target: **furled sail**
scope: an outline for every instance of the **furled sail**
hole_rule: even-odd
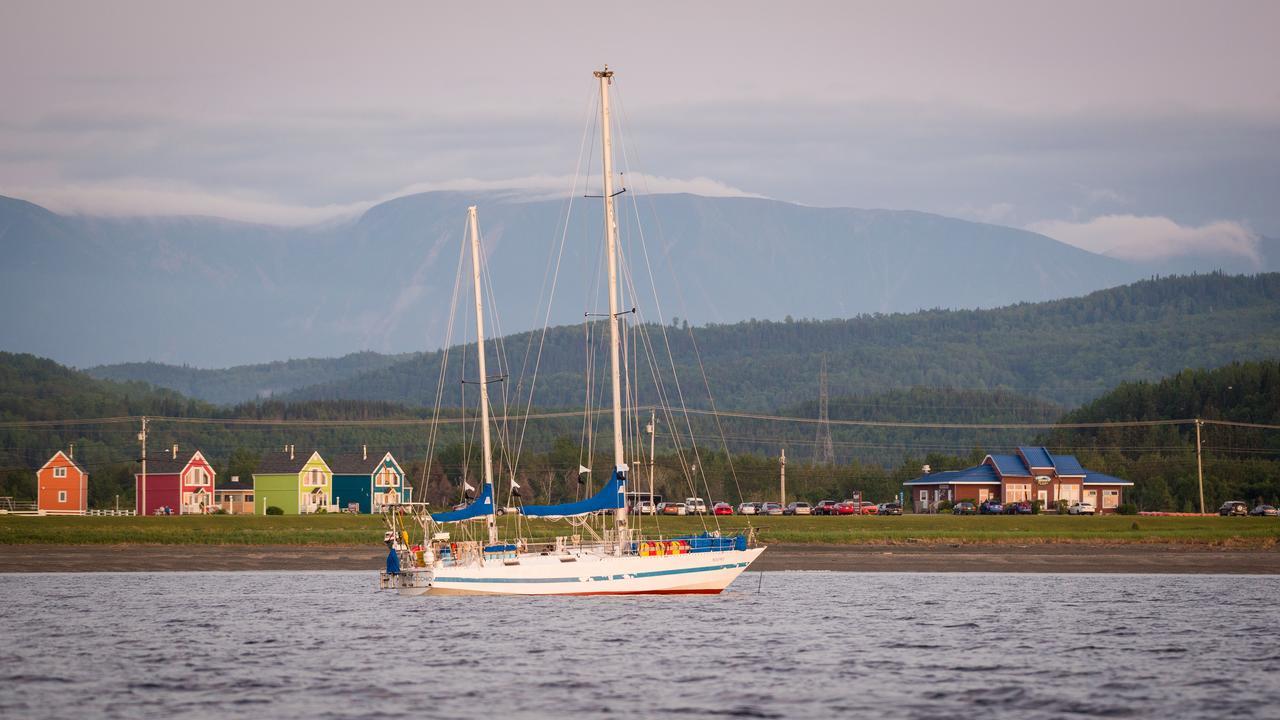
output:
[[[432,519],[437,522],[455,522],[493,514],[494,512],[492,486],[486,484],[479,497],[466,507],[453,511],[432,514]]]
[[[625,507],[625,476],[615,469],[609,482],[593,496],[580,501],[553,505],[525,506],[521,508],[521,513],[527,516],[545,517],[552,516],[569,516],[580,515],[598,511],[616,509]]]

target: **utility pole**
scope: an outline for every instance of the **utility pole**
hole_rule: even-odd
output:
[[[786,504],[786,480],[785,473],[786,463],[785,448],[781,450],[780,461],[780,503],[784,508]]]
[[[1198,418],[1195,420],[1196,436],[1196,443],[1197,465],[1199,489],[1200,513],[1205,515],[1205,506],[1203,480],[1202,446],[1201,441],[1201,430],[1203,423],[1202,419]]]
[[[655,455],[655,449],[656,411],[651,410],[651,418],[647,428],[650,435],[651,443],[649,463],[649,500],[651,508],[656,512],[653,501],[654,497]]]
[[[141,446],[141,480],[139,510],[139,514],[143,516],[147,515],[146,508],[147,464],[147,440],[148,418],[144,415],[141,419],[141,430],[138,436]]]

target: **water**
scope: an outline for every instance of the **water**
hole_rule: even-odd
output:
[[[372,573],[157,573],[0,576],[0,718],[121,717],[331,718],[411,715],[419,718],[722,715],[753,717],[1053,718],[1081,716],[1146,717],[1280,717],[1279,577],[1185,576],[791,573],[744,574],[724,596],[613,598],[404,598],[375,591]]]

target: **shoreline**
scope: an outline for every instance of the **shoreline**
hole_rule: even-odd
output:
[[[1280,574],[1280,548],[1248,548],[1170,544],[1045,544],[831,545],[775,544],[747,571],[952,572],[1200,574]],[[170,545],[148,544],[102,545],[0,545],[0,573],[64,572],[287,571],[357,570],[375,572],[384,566],[386,552],[380,545],[359,546],[271,545]]]

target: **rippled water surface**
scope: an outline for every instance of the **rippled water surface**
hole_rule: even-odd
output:
[[[404,598],[376,591],[371,573],[157,573],[0,576],[0,716],[8,718],[125,717],[564,717],[578,715],[660,717],[720,714],[753,717],[1192,717],[1280,717],[1280,577],[797,573],[744,574],[724,596],[613,598]]]

